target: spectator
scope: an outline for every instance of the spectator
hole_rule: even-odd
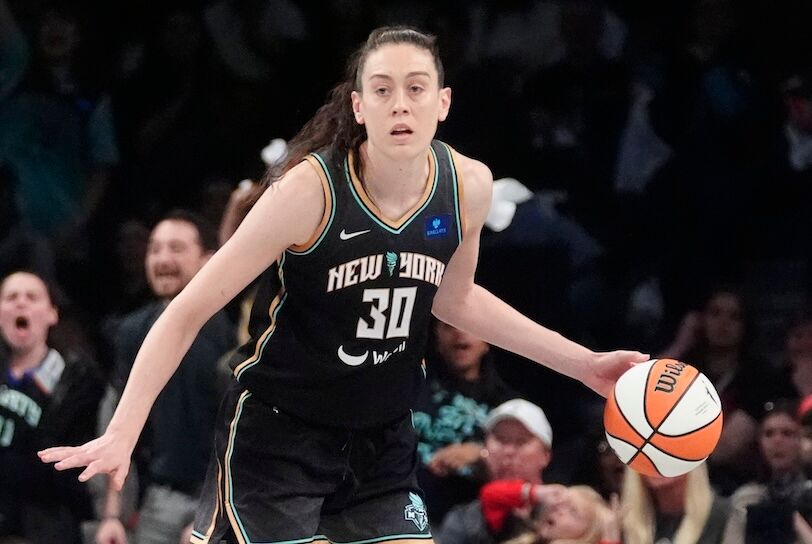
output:
[[[82,21],[74,9],[55,3],[45,9],[39,20],[32,46],[32,55],[23,79],[5,101],[0,104],[0,162],[8,162],[14,174],[15,201],[25,230],[44,237],[65,236],[66,232],[78,235],[96,211],[110,180],[112,168],[118,163],[119,157],[112,121],[109,99],[100,81],[103,70],[83,56],[87,49]],[[63,249],[78,250],[76,245]]]
[[[651,544],[665,541],[677,544],[720,544],[730,508],[727,500],[716,495],[709,482],[706,465],[702,464],[690,473],[673,478],[643,476],[627,467],[621,500],[623,516],[622,525],[625,544]]]
[[[779,401],[770,404],[772,409],[766,413],[759,427],[759,446],[765,465],[765,474],[758,481],[747,484],[738,489],[731,498],[733,510],[725,531],[724,544],[765,544],[781,542],[807,542],[800,538],[804,531],[811,531],[808,522],[812,513],[812,483],[804,473],[801,445],[801,427],[796,415],[795,402]],[[796,512],[802,512],[807,518],[793,516]]]
[[[724,429],[718,445],[710,459],[710,477],[723,494],[728,495],[737,487],[750,479],[752,466],[756,460],[754,447],[757,427],[767,400],[786,395],[789,385],[769,368],[766,362],[756,355],[750,347],[755,336],[749,324],[743,297],[736,290],[726,287],[718,287],[712,291],[701,311],[686,315],[674,341],[660,356],[682,360],[695,366],[711,380],[720,396],[725,417]]]
[[[0,286],[0,329],[5,345],[0,360],[0,541],[10,537],[21,538],[31,544],[76,544],[80,543],[79,522],[93,516],[88,491],[78,483],[75,472],[63,474],[43,469],[38,463],[36,451],[56,440],[72,443],[82,443],[94,434],[93,423],[102,389],[96,368],[91,362],[66,349],[61,353],[49,346],[48,333],[60,320],[49,286],[38,276],[28,272],[15,272],[5,278]]]
[[[140,448],[145,467],[146,479],[135,539],[138,544],[178,543],[182,531],[193,519],[199,491],[205,475],[218,402],[228,379],[218,369],[218,361],[235,343],[233,327],[222,312],[215,315],[204,327],[192,345],[182,365],[158,399],[150,417],[150,430]],[[146,257],[147,278],[157,300],[124,317],[117,325],[112,341],[115,365],[113,378],[106,399],[110,405],[117,402],[137,352],[147,332],[169,303],[185,286],[200,269],[217,248],[216,230],[191,213],[176,211],[166,216],[152,230]],[[109,482],[102,518],[95,541],[105,544],[126,544],[125,528],[120,517],[119,494]]]
[[[418,452],[421,461],[418,473],[418,481],[425,494],[430,519],[438,526],[451,506],[475,500],[481,483],[481,470],[476,470],[481,457],[483,433],[482,426],[490,410],[503,402],[517,396],[499,377],[489,356],[490,345],[442,321],[435,321],[433,326],[435,347],[427,362],[428,383],[418,400],[414,413],[414,423],[419,437]]]
[[[500,405],[489,414],[485,424],[486,433],[483,453],[490,481],[515,480],[534,486],[543,484],[542,471],[549,465],[552,442],[552,430],[543,411],[537,406],[523,399],[513,399]],[[532,505],[528,495],[497,523],[488,523],[486,511],[491,510],[487,495],[480,495],[480,500],[456,507],[449,512],[439,530],[432,531],[438,544],[480,544],[504,542],[523,533],[531,516]]]
[[[542,510],[532,530],[521,536],[511,540],[507,544],[621,544],[619,520],[616,509],[618,505],[617,495],[612,498],[615,509],[610,509],[597,492],[588,486],[574,486],[565,489],[556,497],[545,505],[542,501]]]

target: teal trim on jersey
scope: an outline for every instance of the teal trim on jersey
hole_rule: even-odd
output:
[[[193,530],[191,534],[196,537],[200,539],[205,539],[208,537],[198,532]]]
[[[428,534],[404,534],[400,535],[393,535],[363,540],[343,542],[331,541],[334,544],[372,544],[376,543],[402,539],[423,539],[427,540],[432,538],[432,535]]]
[[[452,173],[453,181],[453,188],[455,211],[458,235],[458,243],[462,242],[463,235],[460,209],[459,194],[458,188],[459,180],[456,173],[456,164],[453,158],[450,146],[441,141],[448,155]]]
[[[308,249],[302,252],[297,252],[288,248],[286,252],[288,252],[294,255],[308,255],[316,249],[324,239],[332,224],[335,216],[336,206],[336,198],[334,184],[329,169],[321,157],[316,153],[309,154],[314,157],[320,164],[328,182],[332,203],[330,217],[327,224],[324,228],[321,234],[314,244]]]
[[[271,318],[273,322],[276,322],[278,315],[284,304],[287,298],[288,294],[285,283],[284,276],[284,265],[286,258],[285,254],[283,252],[279,265],[278,276],[284,293],[279,303],[272,313]],[[239,371],[235,376],[238,382],[244,372],[254,366],[262,360],[264,350],[268,342],[276,330],[276,326],[267,336],[260,347],[256,360],[248,364]]]
[[[348,158],[345,158],[344,165],[345,175],[346,181],[349,186],[351,193],[358,204],[367,214],[371,218],[381,227],[392,234],[400,234],[431,202],[438,188],[439,174],[439,165],[436,153],[432,147],[430,147],[435,166],[435,173],[432,190],[425,203],[413,213],[411,217],[402,225],[396,229],[391,227],[379,219],[372,210],[367,207],[356,191],[350,175],[349,168]]]
[[[233,507],[234,502],[233,497],[233,478],[231,472],[231,461],[234,451],[234,442],[236,435],[239,422],[243,409],[244,402],[251,397],[251,393],[245,390],[238,401],[236,414],[231,428],[229,440],[229,445],[227,449],[227,458],[226,467],[228,476],[229,490],[228,488],[229,500],[234,517],[239,525],[241,533],[247,544],[252,544],[247,535],[236,508]]]

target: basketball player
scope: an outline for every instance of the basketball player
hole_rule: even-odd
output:
[[[495,345],[509,349],[577,379],[604,395],[622,372],[647,357],[637,352],[594,353],[528,320],[473,282],[481,227],[489,208],[492,176],[486,167],[433,139],[438,123],[446,118],[451,101],[434,37],[404,27],[374,30],[349,65],[348,76],[292,143],[287,171],[263,193],[234,235],[171,303],[146,337],[115,415],[103,436],[82,446],[52,448],[41,452],[42,461],[55,463],[58,470],[87,465],[81,481],[105,471],[121,486],[127,473],[131,452],[152,404],[203,323],[261,273],[274,265],[269,304],[255,314],[266,316],[264,325],[233,370],[237,381],[223,403],[213,458],[191,542],[308,542],[328,539],[335,542],[425,541],[431,538],[424,503],[415,481],[416,455],[410,408],[424,375],[421,365],[430,313]]]

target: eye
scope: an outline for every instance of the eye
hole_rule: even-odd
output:
[[[375,89],[375,93],[380,96],[384,96],[388,94],[388,89],[385,87],[379,87]]]
[[[414,93],[416,94],[421,92],[424,90],[422,86],[418,85],[411,85],[409,88],[410,92]]]

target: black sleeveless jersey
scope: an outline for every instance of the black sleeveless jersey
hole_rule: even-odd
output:
[[[252,314],[253,340],[240,349],[239,357],[232,366],[237,380],[262,400],[307,421],[351,429],[364,429],[382,425],[403,416],[412,407],[426,374],[423,363],[433,298],[441,281],[448,261],[461,241],[463,230],[462,189],[450,147],[435,139],[429,149],[430,173],[421,200],[397,222],[382,216],[353,172],[352,157],[327,148],[306,157],[317,170],[324,186],[326,206],[321,225],[306,244],[289,248],[263,277]]]

